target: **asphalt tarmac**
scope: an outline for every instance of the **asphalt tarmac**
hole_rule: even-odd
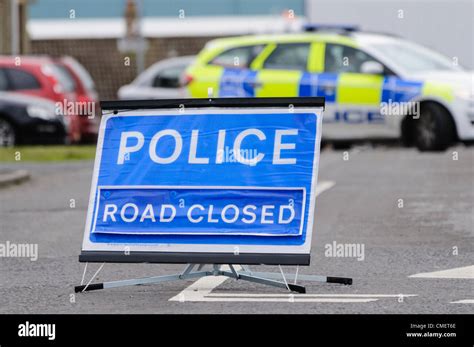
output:
[[[311,263],[310,267],[299,267],[299,274],[352,277],[352,286],[311,282],[297,282],[306,286],[307,294],[290,294],[283,289],[230,279],[214,278],[119,288],[75,294],[73,288],[81,282],[84,265],[78,262],[82,241],[93,162],[45,164],[24,163],[2,164],[3,168],[27,169],[31,175],[31,181],[0,189],[0,244],[37,244],[37,261],[24,257],[0,257],[0,313],[336,313],[474,313],[474,149],[459,146],[442,153],[421,153],[414,149],[380,147],[357,147],[347,152],[328,150],[322,151],[318,182],[326,188],[317,198]],[[132,264],[106,264],[95,282],[171,274],[182,270],[182,265]],[[278,267],[252,267],[252,271],[280,271]],[[86,280],[97,270],[100,264],[89,264]],[[295,273],[295,267],[283,267],[284,272]]]

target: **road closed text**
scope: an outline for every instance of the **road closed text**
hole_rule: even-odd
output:
[[[109,189],[103,188],[100,192],[98,210],[93,233],[142,234],[191,234],[202,235],[220,234],[235,235],[240,234],[266,236],[283,236],[300,235],[303,215],[302,209],[305,193],[303,189],[271,189],[227,188],[223,189],[211,188],[204,189],[188,188],[149,188]],[[133,199],[128,198],[133,195]]]

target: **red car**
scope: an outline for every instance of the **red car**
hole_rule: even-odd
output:
[[[96,142],[100,120],[100,112],[99,99],[94,82],[88,71],[75,59],[69,56],[65,56],[56,60],[57,63],[64,68],[74,81],[77,98],[79,114],[79,121],[81,136],[81,140],[84,142]]]
[[[69,132],[68,137],[71,142],[79,142],[81,139],[81,129],[79,116],[74,112],[77,99],[75,88],[74,80],[65,72],[63,67],[52,59],[45,56],[36,57],[30,56],[0,56],[0,80],[3,81],[0,87],[0,91],[5,91],[19,93],[36,96],[52,100],[59,107],[61,107],[61,114],[67,115],[65,121],[68,125]],[[63,106],[73,105],[68,109],[63,109]]]

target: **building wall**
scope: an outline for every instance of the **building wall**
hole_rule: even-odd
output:
[[[90,73],[96,83],[97,88],[101,99],[106,100],[115,99],[117,91],[119,87],[132,81],[136,76],[136,68],[134,56],[130,56],[130,65],[125,65],[127,56],[117,50],[117,39],[76,39],[72,40],[64,39],[56,39],[52,40],[33,40],[31,43],[31,54],[46,54],[54,56],[68,55],[72,56],[82,63]],[[192,55],[198,53],[207,41],[215,37],[195,37],[189,38],[183,37],[175,38],[170,37],[166,38],[155,38],[149,39],[149,47],[146,57],[146,67],[162,59],[172,56]]]
[[[177,17],[183,14],[187,17],[190,16],[226,16],[231,15],[235,16],[250,15],[277,15],[286,9],[291,9],[298,15],[303,15],[304,7],[304,0],[136,0],[136,3],[141,7],[144,16],[155,17]],[[66,18],[70,15],[70,11],[74,10],[75,18],[112,18],[122,17],[124,12],[126,0],[38,0],[31,4],[30,18],[37,19],[62,19]]]

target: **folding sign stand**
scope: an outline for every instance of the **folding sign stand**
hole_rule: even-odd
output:
[[[338,283],[348,285],[352,285],[352,279],[341,277],[329,277],[317,275],[298,275],[298,266],[295,274],[285,274],[279,265],[280,273],[256,272],[251,271],[247,265],[241,265],[242,271],[236,269],[234,265],[228,264],[229,270],[223,270],[220,264],[212,264],[212,270],[203,270],[207,264],[188,264],[185,268],[182,273],[176,274],[115,281],[99,283],[91,283],[98,274],[104,265],[103,263],[86,285],[82,284],[75,287],[75,293],[79,292],[136,285],[153,284],[170,281],[179,280],[184,280],[209,276],[224,276],[238,280],[242,280],[282,288],[302,294],[306,293],[306,287],[296,284],[298,279],[305,281],[312,281],[328,283]],[[87,262],[83,276],[83,283],[87,267]],[[291,279],[294,283],[288,283]],[[281,278],[283,281],[276,280]]]

